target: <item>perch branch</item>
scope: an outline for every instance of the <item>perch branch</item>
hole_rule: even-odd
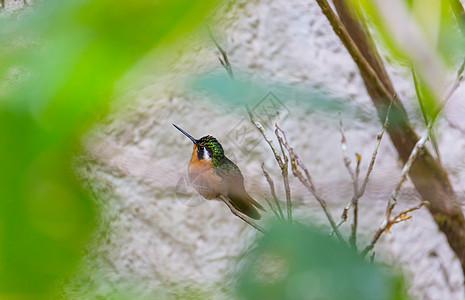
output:
[[[260,226],[253,221],[251,219],[240,212],[232,205],[228,198],[225,197],[221,195],[219,197],[230,209],[233,214],[241,219],[259,231],[265,234],[265,229]]]

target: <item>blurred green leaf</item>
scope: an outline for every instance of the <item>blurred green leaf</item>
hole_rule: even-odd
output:
[[[381,7],[376,3],[380,0],[361,0],[360,4],[369,20],[374,26],[380,40],[387,48],[392,56],[401,62],[412,61],[411,55],[415,53],[408,49],[411,45],[399,42],[396,30],[393,25],[395,23],[410,27],[417,26],[420,31],[412,31],[412,28],[405,28],[405,32],[415,32],[420,36],[411,40],[414,41],[418,38],[424,38],[433,51],[437,50],[442,59],[451,66],[457,62],[465,53],[465,40],[459,29],[457,22],[453,14],[452,8],[449,0],[414,0],[394,1],[399,4],[405,2],[407,8],[406,15],[400,10],[397,15],[380,11]],[[388,4],[396,8],[402,8],[402,5],[394,5]]]
[[[2,57],[0,61],[0,194],[2,198],[0,205],[0,297],[36,297],[47,295],[59,279],[70,273],[80,257],[82,248],[93,228],[96,214],[94,204],[78,183],[71,167],[74,154],[79,147],[80,137],[95,121],[105,113],[116,81],[141,58],[155,47],[172,41],[181,34],[193,28],[212,7],[214,1],[186,0],[156,1],[135,0],[131,1],[89,0],[49,1],[38,2],[31,12],[21,16],[0,17],[0,46]]]
[[[191,80],[190,87],[193,91],[206,93],[214,99],[217,99],[232,106],[240,106],[247,105],[252,109],[261,103],[270,91],[285,107],[290,101],[293,106],[296,101],[302,106],[333,118],[343,112],[343,118],[349,120],[361,120],[365,122],[370,122],[378,127],[379,123],[371,117],[369,112],[355,102],[332,95],[328,92],[329,88],[325,90],[325,87],[310,87],[299,84],[287,84],[271,80],[263,81],[252,79],[235,69],[235,81],[231,80],[226,72],[222,68],[219,72],[213,71],[197,74]]]
[[[328,299],[366,300],[378,299],[382,300],[407,299],[404,289],[402,278],[385,272],[376,265],[366,261],[351,249],[330,238],[326,235],[321,234],[314,229],[299,226],[280,223],[274,223],[266,235],[260,239],[255,250],[247,259],[246,265],[241,272],[238,284],[238,292],[247,299]]]
[[[448,73],[455,73],[455,67],[465,54],[465,39],[460,31],[449,0],[394,0],[390,1],[374,0],[361,0],[360,4],[368,20],[373,24],[378,36],[389,52],[396,60],[409,67],[413,66],[417,73],[425,104],[425,113],[429,116],[433,116],[444,93],[444,87],[449,84],[446,80]]]

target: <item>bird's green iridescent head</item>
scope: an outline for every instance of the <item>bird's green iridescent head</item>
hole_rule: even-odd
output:
[[[213,137],[208,135],[201,138],[201,139],[197,140],[197,147],[198,147],[200,151],[203,146],[211,157],[214,158],[219,158],[223,156],[224,156],[224,151],[220,143]]]
[[[211,136],[205,136],[197,140],[190,135],[179,127],[174,124],[173,125],[190,139],[191,139],[195,146],[197,154],[199,160],[204,160],[209,161],[210,159],[215,166],[218,160],[224,157],[224,151],[221,145],[217,140],[217,139]]]

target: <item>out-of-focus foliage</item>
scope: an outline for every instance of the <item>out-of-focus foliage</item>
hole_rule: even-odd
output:
[[[374,264],[366,261],[354,251],[325,235],[320,234],[314,229],[293,225],[275,223],[270,229],[266,235],[262,237],[253,253],[248,258],[246,264],[241,272],[238,287],[239,293],[247,299],[327,299],[366,300],[376,299],[383,300],[408,299],[401,277],[393,274],[389,275]]]
[[[377,4],[383,2],[379,0],[361,0],[360,3],[362,8],[368,19],[375,27],[379,36],[389,50],[397,59],[410,62],[415,49],[411,49],[412,45],[408,43],[399,43],[405,40],[398,35],[398,30],[403,28],[405,34],[410,35],[414,33],[418,35],[412,39],[412,43],[419,39],[423,40],[427,46],[429,46],[440,55],[443,60],[449,64],[453,64],[465,53],[464,49],[465,41],[456,20],[449,0],[394,0],[393,4],[388,2],[386,6],[392,7],[392,13],[398,12],[397,16],[391,13],[390,9],[386,12],[380,11],[384,6]]]
[[[225,70],[221,69],[220,72],[206,72],[202,74],[198,74],[191,80],[191,87],[193,91],[200,91],[205,92],[224,103],[234,106],[239,106],[248,105],[252,109],[263,100],[267,94],[271,92],[280,101],[279,105],[286,106],[289,102],[293,103],[297,102],[303,106],[322,115],[325,115],[333,118],[344,112],[343,118],[347,118],[347,120],[361,120],[372,124],[378,126],[378,122],[369,116],[369,114],[364,108],[353,101],[336,97],[328,93],[324,87],[309,87],[305,84],[293,85],[271,80],[263,81],[251,78],[244,73],[235,70],[235,81],[230,79]]]
[[[425,113],[430,117],[434,115],[444,93],[444,89],[451,84],[446,81],[450,74],[455,72],[454,68],[457,66],[457,62],[465,57],[465,39],[460,25],[462,21],[457,21],[450,0],[394,0],[390,1],[378,0],[362,0],[354,3],[360,3],[364,15],[373,26],[378,36],[392,56],[401,63],[412,66],[418,76],[419,86],[424,103]]]
[[[105,113],[115,82],[146,53],[157,46],[171,41],[197,24],[212,6],[213,0],[181,0],[159,1],[133,0],[129,1],[97,0],[77,0],[55,1],[40,1],[27,15],[0,18],[0,249],[0,298],[29,296],[35,298],[49,294],[57,280],[68,274],[79,259],[81,249],[94,225],[95,207],[86,193],[81,190],[72,171],[71,164],[74,152],[79,146],[80,135],[99,117]]]

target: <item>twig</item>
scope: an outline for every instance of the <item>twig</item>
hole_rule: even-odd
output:
[[[288,166],[289,160],[285,153],[283,146],[283,141],[281,137],[280,137],[278,133],[278,129],[276,127],[275,132],[275,134],[278,140],[280,147],[282,155],[283,155],[284,163],[281,169],[282,169],[282,174],[284,183],[286,198],[287,209],[288,215],[288,219],[292,224],[292,204],[290,190],[288,171]]]
[[[447,102],[460,85],[460,84],[463,79],[463,74],[462,76],[465,66],[465,58],[458,70],[456,75],[455,80],[453,84],[446,95],[445,94],[444,100],[441,104],[439,108],[438,107],[438,112]]]
[[[358,201],[363,195],[366,189],[370,175],[373,169],[382,138],[389,124],[389,117],[392,106],[396,97],[396,94],[392,99],[390,104],[388,107],[382,129],[377,136],[377,141],[365,176],[361,186],[359,186],[359,180],[360,164],[361,158],[359,154],[356,154],[357,160],[355,175],[350,168],[350,161],[348,158],[346,152],[345,146],[346,142],[342,121],[340,123],[340,129],[342,138],[341,143],[346,167],[349,171],[353,180],[354,190],[354,194],[350,202],[345,206],[340,219],[337,224],[338,229],[347,219],[348,210],[353,206],[354,212],[354,218],[351,230],[351,235],[349,240],[353,248],[356,248],[356,237],[358,222]],[[348,159],[349,163],[347,163]]]
[[[418,156],[430,136],[435,121],[440,112],[455,91],[459,86],[462,79],[462,75],[465,65],[465,59],[457,73],[456,80],[442,101],[432,114],[431,119],[428,124],[424,134],[417,142],[411,152],[407,161],[402,170],[400,179],[393,191],[386,207],[386,218],[383,224],[384,224],[374,235],[370,244],[366,247],[362,253],[363,256],[374,247],[375,244],[383,232],[389,229],[393,224],[398,223],[403,220],[399,220],[399,216],[406,216],[406,213],[402,212],[392,219],[391,218],[392,211],[397,203],[397,198],[403,184],[407,179],[408,174],[413,163]],[[418,205],[406,211],[409,212],[418,209],[429,202],[423,202]]]
[[[429,202],[425,201],[424,201],[419,204],[415,206],[402,211],[395,216],[394,218],[387,220],[384,223],[382,227],[377,230],[371,241],[369,245],[367,245],[361,253],[362,257],[365,257],[368,252],[374,248],[374,246],[384,232],[389,232],[389,230],[392,226],[393,225],[412,218],[412,216],[407,214],[409,213],[419,209],[423,206],[425,205],[429,205]]]
[[[397,96],[395,93],[394,96],[391,100],[390,105],[389,105],[386,113],[384,122],[381,131],[377,136],[377,140],[365,177],[362,184],[360,188],[354,190],[354,196],[351,202],[354,209],[354,218],[351,230],[351,235],[349,240],[351,244],[355,249],[357,248],[356,243],[357,237],[358,215],[358,202],[360,198],[364,195],[368,182],[374,166],[382,138],[386,130],[389,125],[389,117],[392,106]]]
[[[464,62],[457,73],[457,77],[453,85],[443,100],[432,114],[431,119],[428,124],[425,132],[423,136],[418,140],[410,154],[408,159],[403,168],[400,181],[397,184],[391,195],[390,201],[388,203],[386,210],[386,219],[389,219],[392,210],[397,203],[397,197],[399,192],[402,185],[406,180],[411,167],[413,163],[423,148],[431,133],[435,121],[439,113],[448,101],[454,92],[458,87],[462,78],[461,74],[463,71]]]
[[[359,197],[362,197],[365,191],[372,171],[375,163],[380,144],[386,130],[389,125],[389,117],[393,103],[397,97],[397,94],[395,94],[391,101],[390,105],[388,107],[383,125],[381,131],[377,136],[377,140],[368,169],[361,187],[359,191]]]
[[[397,203],[397,198],[401,188],[403,184],[407,179],[408,174],[413,163],[423,148],[430,134],[435,120],[439,112],[439,110],[433,114],[432,118],[429,123],[423,136],[418,140],[413,149],[408,159],[403,168],[401,173],[401,177],[399,181],[396,185],[387,204],[385,216],[385,220],[382,226],[377,231],[373,237],[371,243],[366,247],[362,253],[363,256],[365,256],[367,252],[371,250],[383,232],[389,229],[393,224],[398,223],[403,220],[399,220],[399,216],[406,215],[405,211],[403,211],[393,218],[391,219],[392,211]],[[422,202],[417,206],[406,211],[409,212],[417,209],[429,202]]]
[[[343,156],[343,158],[345,166],[349,173],[353,182],[354,190],[357,191],[358,187],[356,174],[353,171],[350,166],[351,161],[347,153],[347,148],[346,137],[345,137],[343,125],[342,120],[340,120],[340,124],[341,142],[341,148]]]
[[[389,220],[392,210],[397,203],[397,198],[402,185],[406,180],[411,167],[413,163],[423,148],[431,132],[436,117],[434,115],[434,119],[431,120],[428,125],[425,133],[418,141],[415,145],[409,157],[402,170],[400,179],[392,193],[386,209],[386,220]]]
[[[277,217],[282,219],[283,220],[285,219],[278,199],[276,195],[274,184],[274,183],[271,177],[267,171],[266,172],[264,164],[262,161],[261,167],[264,175],[270,187],[271,193],[276,206],[279,213],[279,217],[276,212],[273,208],[270,202],[269,204],[270,208],[271,208]],[[265,198],[267,201],[268,202],[269,201]]]
[[[320,196],[315,187],[311,176],[308,170],[295,153],[292,147],[289,146],[287,138],[287,134],[276,124],[277,130],[283,134],[283,145],[289,153],[292,170],[294,176],[298,178],[301,182],[312,194],[318,202],[322,208],[334,232],[340,241],[345,244],[346,243],[341,234],[330,212],[327,207],[326,201]],[[302,169],[305,175],[298,169]]]
[[[284,152],[283,153],[284,161],[279,153],[273,142],[269,136],[267,135],[265,130],[262,124],[256,120],[254,116],[247,105],[246,108],[252,123],[260,132],[270,147],[281,170],[284,185],[286,193],[287,205],[287,209],[288,221],[292,223],[292,204],[290,194],[290,189],[288,177],[287,159],[288,159]]]
[[[465,58],[462,63],[457,72],[457,73],[455,81],[446,96],[446,99],[449,99],[455,91],[459,87],[460,83],[463,79],[462,73],[463,73],[465,66]],[[465,134],[465,130],[453,123],[446,115],[445,118],[446,121],[450,127],[459,131],[463,134]],[[465,14],[464,17],[465,19]]]
[[[279,153],[270,137],[269,138],[262,124],[256,120],[249,108],[250,107],[246,106],[247,111],[249,115],[250,119],[252,123],[260,132],[270,147],[274,155],[276,160],[280,166],[283,165],[283,161]]]
[[[226,51],[221,47],[213,36],[212,31],[211,33],[210,27],[207,26],[210,37],[216,46],[220,53],[221,53],[222,57],[223,58],[219,57],[218,58],[221,64],[225,69],[232,80],[234,80],[234,77],[231,64],[230,64]]]
[[[359,154],[356,155],[357,159],[357,164],[355,172],[352,169],[350,165],[351,161],[347,153],[347,145],[343,124],[341,119],[340,122],[341,147],[344,162],[345,166],[349,173],[351,177],[353,185],[353,196],[351,200],[350,205],[346,205],[343,212],[341,216],[341,225],[347,218],[347,213],[349,208],[353,206],[354,212],[354,217],[352,226],[351,233],[349,240],[350,245],[354,248],[356,248],[356,231],[358,219],[357,220],[358,210],[358,199],[359,177],[361,157]]]
[[[264,228],[263,228],[251,220],[246,216],[237,210],[230,202],[227,198],[221,195],[219,197],[230,209],[232,213],[259,231],[265,234],[265,232]]]
[[[349,202],[344,208],[339,221],[336,223],[336,227],[338,228],[345,222],[346,222],[348,216],[348,212],[352,205],[352,202]],[[333,232],[335,231],[331,230],[330,235],[331,236],[335,233]]]

